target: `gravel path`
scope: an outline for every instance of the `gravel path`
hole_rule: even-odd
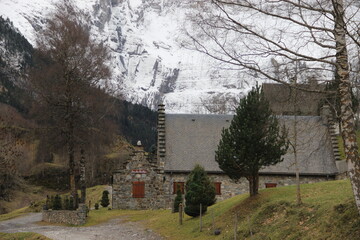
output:
[[[130,240],[134,239],[139,240],[157,240],[164,239],[150,230],[143,228],[140,223],[129,222],[125,222],[121,219],[114,219],[99,225],[88,227],[76,227],[54,226],[42,226],[35,223],[41,221],[41,213],[32,213],[25,216],[5,221],[0,222],[0,232],[10,233],[19,232],[36,232],[55,240],[92,240],[99,239],[114,240]]]

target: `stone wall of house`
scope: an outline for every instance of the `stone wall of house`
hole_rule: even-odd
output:
[[[217,195],[217,200],[223,200],[234,196],[240,194],[249,192],[249,186],[248,181],[244,178],[242,178],[236,183],[224,174],[207,174],[212,180],[214,182],[221,182],[221,195]],[[295,176],[266,175],[260,175],[259,182],[259,188],[261,189],[265,188],[265,183],[275,183],[277,187],[284,186],[295,185],[296,181]],[[188,174],[182,173],[166,173],[166,184],[170,187],[168,187],[170,195],[171,200],[170,207],[176,195],[177,194],[173,194],[173,182],[186,182]],[[308,183],[313,183],[330,180],[334,180],[334,177],[318,176],[301,176],[299,181],[303,184]]]
[[[78,209],[74,211],[66,210],[43,210],[42,215],[42,221],[46,222],[55,223],[62,223],[74,225],[81,225],[85,224],[87,215],[87,209],[86,205],[82,204],[80,204]]]
[[[155,163],[154,165],[147,160],[147,156],[145,152],[140,150],[135,152],[131,157],[131,159],[125,169],[114,172],[113,177],[113,190],[112,199],[113,197],[112,205],[114,209],[152,209],[167,208],[169,204],[167,202],[169,198],[166,197],[166,192],[164,189],[164,175],[159,172]],[[144,182],[144,197],[139,198],[133,197],[133,182]]]

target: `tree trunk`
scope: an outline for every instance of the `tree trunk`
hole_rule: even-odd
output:
[[[69,169],[70,185],[71,195],[73,198],[73,208],[76,209],[77,203],[77,193],[75,175],[75,169],[74,152],[74,148],[73,144],[69,143],[68,142],[68,147],[69,165]]]
[[[69,134],[68,132],[67,141],[68,147],[69,167],[69,171],[70,185],[71,195],[73,198],[73,209],[76,209],[78,205],[77,189],[76,184],[75,172],[75,168],[74,143],[74,135],[73,126],[71,122],[71,120],[68,124]]]
[[[346,37],[344,15],[343,0],[332,0],[334,9],[335,23],[334,35],[336,42],[336,70],[340,81],[339,86],[341,109],[341,123],[342,129],[341,131],[344,143],[345,154],[349,173],[356,204],[360,214],[360,165],[358,151],[358,147],[356,138],[354,114],[352,108],[351,89],[349,75],[348,53],[347,52]]]
[[[81,194],[80,203],[85,203],[86,201],[86,186],[85,163],[85,154],[83,149],[81,149],[80,167],[80,184]]]
[[[297,115],[298,109],[297,94],[297,90],[298,89],[294,88],[294,132],[294,143],[293,147],[294,153],[294,159],[296,175],[296,194],[297,204],[298,206],[302,204],[301,196],[300,181],[300,173],[299,164],[297,156]],[[297,82],[295,78],[295,82],[294,83],[296,87]]]
[[[250,176],[248,178],[249,183],[249,187],[250,197],[254,196],[258,194],[259,181],[259,177],[257,173],[256,175]]]

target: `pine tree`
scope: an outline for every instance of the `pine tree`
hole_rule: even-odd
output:
[[[210,180],[205,171],[204,168],[199,165],[196,165],[190,174],[186,183],[186,192],[185,196],[186,206],[184,210],[186,214],[190,216],[195,217],[200,215],[200,204],[202,204],[202,213],[205,213],[207,211],[207,207],[215,203],[216,199],[216,196],[214,184]]]
[[[62,205],[61,196],[57,194],[54,199],[53,206],[53,210],[60,210],[62,209]]]
[[[104,190],[102,194],[101,205],[102,207],[106,207],[110,204],[108,194],[109,196],[109,193],[106,189],[105,192]]]
[[[64,205],[63,203],[64,208],[63,206],[64,210],[70,210],[70,201],[67,195],[64,200]]]
[[[287,134],[284,127],[281,130],[277,118],[272,113],[270,109],[269,104],[265,98],[263,92],[259,86],[255,86],[245,98],[241,99],[235,115],[229,128],[222,130],[222,137],[219,143],[215,158],[218,163],[220,168],[232,179],[237,180],[244,176],[249,182],[250,197],[258,194],[259,178],[259,171],[262,167],[276,164],[284,160],[282,156],[287,152],[288,146]]]
[[[70,196],[69,201],[69,210],[75,210],[76,208],[76,206],[74,204],[74,200],[73,196]]]
[[[179,212],[179,204],[183,202],[181,190],[180,186],[178,186],[177,189],[177,194],[174,200],[174,212]]]

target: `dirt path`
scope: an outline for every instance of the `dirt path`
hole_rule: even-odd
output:
[[[12,233],[17,232],[36,232],[55,240],[93,240],[97,239],[118,240],[130,240],[134,239],[139,240],[157,240],[164,239],[150,230],[144,229],[140,223],[129,222],[125,222],[121,219],[114,219],[99,225],[88,227],[76,227],[54,226],[42,226],[35,223],[41,221],[41,213],[32,213],[25,216],[5,221],[0,222],[0,232]]]

